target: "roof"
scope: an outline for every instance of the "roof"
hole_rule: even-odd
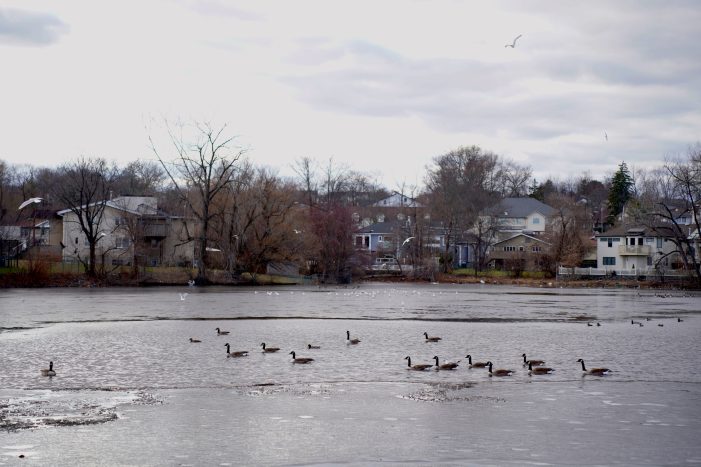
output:
[[[666,225],[648,226],[632,225],[623,225],[612,228],[602,233],[595,234],[595,237],[617,237],[627,236],[660,237],[671,237],[675,236],[673,232],[674,227],[672,223]]]
[[[507,239],[494,243],[494,246],[498,245],[502,243],[508,242],[520,236],[522,236],[536,241],[547,245],[551,244],[545,241],[535,237],[522,233],[518,233],[518,234],[512,236]]]
[[[380,200],[372,204],[372,207],[424,207],[416,201],[416,199],[402,194],[394,190],[391,195]]]
[[[402,227],[402,223],[395,221],[390,221],[386,222],[382,222],[374,223],[358,230],[356,233],[363,233],[386,234],[390,234],[395,232]]]
[[[538,212],[546,216],[551,215],[555,213],[555,209],[534,198],[526,197],[521,198],[506,198],[496,205],[489,209],[487,212],[498,217],[513,218],[523,218],[534,212]]]

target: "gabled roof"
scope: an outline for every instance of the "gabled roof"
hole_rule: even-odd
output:
[[[673,232],[674,227],[673,224],[665,224],[667,225],[647,226],[633,225],[635,226],[627,225],[617,226],[602,233],[595,234],[595,237],[613,237],[632,236],[655,237],[671,237],[675,236]]]
[[[149,199],[149,197],[119,197],[112,200],[104,201],[97,201],[88,205],[89,206],[95,206],[104,203],[106,208],[107,207],[137,215],[166,215],[155,206],[152,206],[145,203],[141,203],[137,205],[129,201],[136,200],[136,201]],[[57,212],[56,214],[60,216],[73,211],[72,207]],[[85,206],[81,206],[80,209],[85,209]]]
[[[424,207],[416,201],[416,199],[402,194],[396,191],[392,191],[394,192],[388,197],[382,199],[372,204],[372,207]]]
[[[388,234],[393,233],[402,228],[403,224],[398,221],[389,221],[385,222],[380,222],[369,225],[358,230],[356,233]]]
[[[507,242],[511,241],[517,237],[521,236],[534,240],[538,242],[546,245],[550,245],[550,243],[546,242],[545,241],[535,237],[523,233],[519,233],[517,234],[512,236],[504,240],[494,243],[494,246]]]
[[[535,212],[541,213],[546,216],[552,215],[556,210],[551,207],[534,198],[526,197],[521,198],[506,198],[496,205],[487,210],[487,213],[502,218],[523,218]]]

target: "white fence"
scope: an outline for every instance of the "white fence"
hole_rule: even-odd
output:
[[[574,268],[558,267],[558,276],[584,276],[601,277],[610,276],[633,277],[664,278],[684,278],[690,275],[688,271],[680,270],[661,271],[654,269],[627,269],[605,268]]]

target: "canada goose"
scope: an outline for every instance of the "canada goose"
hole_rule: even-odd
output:
[[[591,327],[594,325],[591,323],[587,323],[587,326]]]
[[[434,365],[428,364],[421,364],[413,365],[412,367],[410,355],[404,358],[408,361],[408,370],[419,371],[423,371],[427,369],[432,367]]]
[[[201,340],[192,338],[189,338],[189,341],[192,343],[201,343]]]
[[[601,324],[602,323],[598,322],[597,321],[596,326],[601,326]]]
[[[346,343],[348,344],[355,345],[361,342],[360,339],[355,338],[351,339],[350,337],[350,333],[349,331],[345,331],[347,332],[347,338]]]
[[[295,352],[293,351],[289,354],[292,355],[292,363],[301,364],[306,364],[310,363],[315,360],[312,358],[307,358],[301,357],[297,358]]]
[[[219,327],[215,328],[217,332],[217,335],[227,335],[231,332],[227,331],[221,331]]]
[[[530,376],[534,374],[537,375],[550,374],[554,372],[554,369],[547,367],[537,367],[533,368],[531,363],[529,362],[528,368],[529,370],[528,374]]]
[[[662,327],[665,325],[661,323],[656,324],[659,326],[657,327]]]
[[[276,352],[280,350],[280,348],[274,347],[266,347],[266,345],[265,343],[261,343],[262,351],[265,353],[271,353]]]
[[[607,375],[612,371],[607,368],[595,368],[588,370],[586,369],[584,360],[580,358],[576,361],[581,363],[582,369],[585,373],[585,374],[589,374],[599,376]]]
[[[428,332],[424,332],[425,340],[427,342],[437,342],[441,340],[443,339],[440,337],[431,336],[430,338],[427,333]]]
[[[248,356],[248,351],[238,351],[230,352],[230,344],[226,342],[225,346],[227,351],[227,357],[235,357],[235,358]]]
[[[434,356],[433,358],[436,362],[435,366],[436,370],[452,370],[458,367],[458,362],[448,362],[439,365],[439,358],[438,356]]]
[[[514,372],[513,370],[505,369],[501,369],[493,370],[493,365],[491,361],[487,363],[489,371],[489,376],[511,376]]]
[[[321,347],[316,345],[308,344],[308,349],[320,349]]]
[[[683,322],[683,319],[682,319],[678,317],[677,320],[677,322]]]
[[[522,354],[523,360],[523,365],[528,367],[529,361],[532,365],[537,366],[544,365],[546,361],[534,359],[528,360],[527,361],[526,354],[524,353]]]
[[[51,377],[56,376],[56,372],[53,369],[53,363],[51,360],[48,369],[42,369],[41,371],[41,375]]]
[[[484,368],[488,366],[488,362],[478,362],[472,363],[472,358],[470,354],[469,354],[465,357],[468,359],[468,363],[470,368]]]

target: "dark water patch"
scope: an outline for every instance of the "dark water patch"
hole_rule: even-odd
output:
[[[23,331],[35,329],[38,327],[17,326],[15,327],[0,327],[0,332],[4,332]]]

